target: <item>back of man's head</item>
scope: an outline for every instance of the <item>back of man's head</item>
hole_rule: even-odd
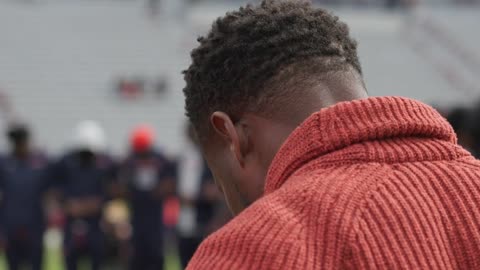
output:
[[[301,104],[299,96],[305,96],[306,91],[319,91],[323,89],[335,90],[340,99],[346,100],[352,84],[364,90],[363,82],[361,76],[362,72],[357,54],[357,43],[350,37],[348,26],[325,10],[317,8],[307,1],[266,0],[257,6],[249,5],[215,20],[210,32],[204,37],[198,39],[200,45],[191,52],[192,64],[184,73],[187,85],[184,90],[187,114],[199,136],[206,135],[209,129],[208,118],[214,111],[226,112],[234,120],[240,118],[244,112],[262,113],[271,116],[290,109],[296,103]]]

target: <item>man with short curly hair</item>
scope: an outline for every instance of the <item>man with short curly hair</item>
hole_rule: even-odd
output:
[[[257,6],[249,5],[216,20],[207,36],[199,38],[199,46],[191,53],[192,63],[184,73],[186,82],[185,93],[187,115],[194,126],[199,142],[217,183],[223,192],[235,218],[203,243],[190,263],[188,269],[389,269],[394,268],[425,269],[480,268],[480,165],[467,151],[457,145],[455,135],[449,124],[432,108],[415,100],[397,97],[368,98],[357,53],[357,44],[350,36],[348,27],[335,16],[304,1],[266,0]]]

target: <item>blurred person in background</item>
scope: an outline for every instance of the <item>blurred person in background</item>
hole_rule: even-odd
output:
[[[469,118],[470,119],[469,124],[474,143],[474,152],[479,159],[480,155],[480,107],[480,103],[478,100],[475,104],[475,105],[471,111],[471,114]]]
[[[104,235],[101,228],[102,209],[107,196],[107,190],[108,182],[112,180],[114,167],[112,160],[105,154],[106,146],[104,131],[98,123],[93,121],[86,121],[81,123],[76,127],[74,140],[75,146],[73,150],[62,158],[55,166],[55,179],[60,187],[66,218],[66,224],[64,230],[64,252],[67,270],[73,270],[77,269],[80,258],[88,257],[91,263],[91,270],[98,270],[104,258]]]
[[[477,155],[476,150],[476,141],[474,135],[474,123],[472,122],[473,118],[473,111],[467,108],[459,107],[454,108],[448,113],[446,118],[456,132],[458,140],[458,144],[462,145],[466,149],[472,153],[473,155]]]
[[[186,131],[187,140],[178,160],[177,167],[177,191],[181,204],[179,220],[177,227],[178,231],[179,249],[179,253],[182,266],[185,268],[203,239],[209,234],[223,225],[230,215],[226,210],[222,195],[213,180],[213,177],[205,162],[196,142],[193,127],[188,125]]]
[[[154,148],[154,132],[152,128],[144,125],[136,128],[132,133],[130,139],[131,152],[129,156],[123,163],[121,169],[119,178],[120,182],[123,186],[130,203],[131,210],[132,236],[132,254],[130,264],[130,269],[163,269],[164,265],[164,226],[162,218],[163,208],[163,203],[166,198],[174,193],[175,188],[174,177],[174,170],[171,162],[159,151]]]
[[[43,236],[46,225],[43,204],[43,198],[51,182],[49,176],[49,164],[47,158],[41,153],[32,149],[30,142],[30,129],[24,124],[14,124],[8,128],[7,136],[11,149],[10,154],[0,159],[0,190],[2,197],[0,209],[4,226],[6,241],[6,256],[9,269],[14,270],[20,269],[23,265],[27,265],[30,269],[37,270],[42,269],[43,243]]]

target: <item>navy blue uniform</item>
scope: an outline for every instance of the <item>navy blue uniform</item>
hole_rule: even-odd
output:
[[[107,181],[112,177],[113,169],[113,163],[108,157],[104,156],[91,154],[91,157],[85,157],[88,153],[75,152],[66,156],[55,167],[56,174],[59,185],[66,203],[73,200],[80,201],[93,198],[102,202],[105,200],[107,195],[106,188]],[[67,212],[66,225],[64,231],[64,250],[67,269],[72,270],[77,269],[78,260],[80,256],[85,255],[89,256],[93,270],[99,269],[103,258],[104,248],[104,244],[103,233],[100,226],[101,216],[101,206],[96,212],[83,216],[73,216]]]
[[[163,191],[172,183],[173,177],[173,171],[172,165],[165,157],[158,153],[151,151],[150,152],[141,154],[133,154],[125,163],[123,167],[122,179],[127,186],[129,193],[131,202],[133,235],[132,239],[133,245],[133,255],[131,261],[131,269],[163,269],[164,258],[163,249],[163,239],[164,225],[162,219],[162,214],[163,200],[165,195]]]
[[[48,161],[43,155],[37,154],[31,154],[24,158],[19,158],[12,155],[0,159],[0,187],[3,197],[1,205],[3,225],[4,232],[6,236],[6,253],[9,269],[14,270],[18,269],[20,265],[26,262],[31,265],[33,270],[41,269],[42,264],[43,242],[43,235],[45,228],[44,214],[42,207],[42,198],[49,185]]]

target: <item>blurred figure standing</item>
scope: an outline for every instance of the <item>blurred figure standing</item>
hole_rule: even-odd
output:
[[[55,173],[62,191],[66,216],[66,225],[64,231],[64,250],[67,270],[76,270],[80,256],[88,256],[91,262],[91,270],[99,269],[103,259],[104,251],[104,239],[100,224],[103,204],[106,198],[107,181],[113,178],[113,161],[104,154],[106,144],[103,130],[98,123],[91,121],[86,121],[78,124],[75,134],[75,149],[60,160],[56,166]]]
[[[213,177],[204,160],[198,148],[192,127],[188,125],[186,133],[187,137],[187,141],[177,164],[178,186],[177,191],[180,199],[181,205],[178,227],[179,251],[182,267],[185,268],[203,239],[209,234],[224,224],[230,215],[223,201],[223,196],[213,181]]]
[[[457,135],[458,144],[463,147],[471,153],[478,158],[478,154],[477,142],[478,138],[476,138],[475,133],[475,127],[477,123],[474,110],[472,110],[462,107],[455,107],[447,114],[446,118],[453,128]]]
[[[171,162],[159,152],[154,149],[154,132],[149,126],[141,126],[134,130],[131,136],[131,154],[123,164],[120,176],[120,180],[127,191],[127,195],[130,200],[132,213],[131,212],[133,233],[132,236],[132,246],[133,250],[130,265],[130,269],[140,269],[144,270],[153,269],[163,269],[164,263],[164,243],[163,238],[164,226],[162,219],[163,202],[166,197],[174,193],[174,176]]]
[[[10,270],[15,270],[26,264],[34,270],[38,270],[42,268],[43,245],[43,236],[45,228],[44,214],[42,204],[43,196],[49,186],[48,167],[48,162],[45,156],[33,150],[30,145],[30,130],[24,125],[16,124],[9,128],[7,135],[11,148],[11,153],[0,160],[0,189],[3,194],[1,204],[2,216],[6,237],[6,252],[7,262]]]

